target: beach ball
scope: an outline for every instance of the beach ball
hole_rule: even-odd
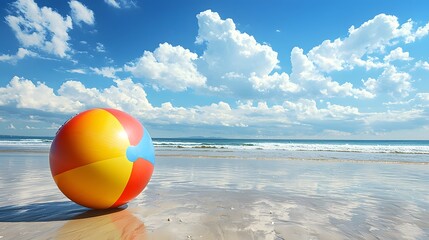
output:
[[[82,112],[67,121],[58,131],[52,143],[49,156],[51,173],[56,184],[63,194],[71,200],[78,204],[89,208],[98,209],[116,208],[128,202],[141,193],[148,183],[153,173],[155,157],[153,144],[150,135],[141,123],[127,113],[114,109],[98,108]]]

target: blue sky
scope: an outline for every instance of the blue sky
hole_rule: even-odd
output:
[[[311,138],[334,139],[429,139],[429,18],[427,1],[220,1],[131,1],[127,0],[71,1],[18,0],[14,1],[1,1],[0,43],[0,134],[52,136],[64,121],[82,110],[98,107],[116,108],[127,112],[139,119],[154,137],[181,137],[194,136],[244,138]]]

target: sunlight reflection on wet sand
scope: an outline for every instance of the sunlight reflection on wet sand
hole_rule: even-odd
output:
[[[429,165],[409,164],[363,164],[352,162],[330,161],[282,161],[211,158],[175,158],[170,156],[158,157],[153,177],[145,191],[122,209],[102,212],[89,210],[67,200],[56,187],[51,177],[46,153],[0,153],[0,235],[2,239],[94,239],[98,238],[127,239],[317,239],[424,239],[429,237]]]

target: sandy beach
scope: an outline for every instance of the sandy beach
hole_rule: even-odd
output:
[[[92,210],[79,206],[65,198],[57,188],[50,174],[47,151],[20,152],[2,151],[0,157],[0,239],[7,239],[426,239],[429,235],[429,165],[419,163],[412,164],[363,162],[334,160],[330,161],[294,160],[229,159],[220,157],[209,157],[202,151],[186,157],[180,152],[171,154],[159,153],[154,174],[147,188],[133,201],[119,209],[102,211]]]

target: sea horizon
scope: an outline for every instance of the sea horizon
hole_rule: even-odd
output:
[[[343,138],[310,138],[312,137],[304,138],[293,137],[289,138],[265,137],[260,138],[232,137],[227,137],[205,136],[182,136],[178,137],[152,137],[152,139],[164,140],[167,139],[175,139],[198,140],[252,140],[263,141],[267,140],[282,141],[338,141],[364,142],[409,142],[429,142],[429,138],[427,139],[401,139],[397,138],[393,139],[365,139]],[[54,139],[56,135],[16,135],[0,134],[0,139],[13,138],[19,138],[26,139],[24,138],[33,139]]]

